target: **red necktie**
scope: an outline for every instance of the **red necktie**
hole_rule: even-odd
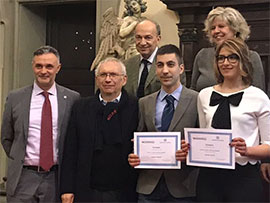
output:
[[[45,171],[49,171],[50,168],[54,165],[53,156],[53,148],[52,129],[52,114],[51,105],[48,92],[44,91],[42,94],[45,98],[45,99],[42,110],[41,125],[41,130],[40,149],[40,165]]]

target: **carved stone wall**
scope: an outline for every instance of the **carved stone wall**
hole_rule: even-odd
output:
[[[180,0],[176,1],[172,0],[162,0],[167,6],[167,8],[178,12],[180,19],[180,23],[178,24],[178,28],[180,41],[180,45],[184,54],[185,65],[187,74],[187,84],[190,84],[190,80],[192,71],[192,66],[195,55],[201,48],[210,46],[202,30],[204,27],[203,23],[208,13],[213,7],[222,6],[230,6],[240,11],[251,27],[251,36],[247,43],[251,49],[257,51],[260,55],[263,63],[268,96],[270,96],[270,42],[269,44],[270,38],[270,11],[269,13],[270,4],[269,0],[258,0],[254,1],[250,0],[243,0],[239,1],[231,0],[225,0],[221,1],[217,0]]]

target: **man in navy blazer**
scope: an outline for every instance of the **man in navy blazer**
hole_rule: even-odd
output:
[[[36,79],[32,85],[16,90],[11,91],[7,98],[3,115],[1,134],[1,142],[8,158],[7,185],[7,202],[53,202],[57,201],[58,182],[59,166],[62,156],[64,139],[72,105],[75,100],[79,98],[79,93],[66,88],[55,83],[56,74],[60,71],[61,67],[59,53],[55,48],[48,46],[43,46],[34,52],[32,63],[32,68]],[[45,99],[42,92],[48,92],[51,105],[52,121],[52,133],[49,134],[52,136],[53,147],[52,166],[47,171],[40,166],[40,151],[41,127],[42,107]]]

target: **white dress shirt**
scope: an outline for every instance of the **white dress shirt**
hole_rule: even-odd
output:
[[[149,62],[147,66],[148,70],[148,74],[149,72],[151,67],[156,55],[158,48],[157,46],[156,48],[149,58],[145,60],[147,60]],[[139,73],[138,78],[138,85],[139,85],[142,72],[144,68],[144,64],[142,63],[140,63]],[[140,58],[142,62],[143,57],[141,56]]]

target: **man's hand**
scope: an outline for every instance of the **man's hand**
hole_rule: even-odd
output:
[[[128,163],[129,161],[130,166],[134,167],[139,165],[140,164],[140,160],[138,156],[139,155],[133,154],[129,154],[128,159]]]
[[[66,194],[62,194],[61,197],[62,203],[73,203],[74,201],[74,194],[72,193],[64,193]]]
[[[176,160],[181,161],[185,161],[186,159],[186,157],[188,153],[189,148],[189,144],[184,141],[186,140],[181,140],[181,149],[176,151]]]
[[[270,183],[270,163],[262,163],[261,166],[261,171],[263,178],[266,182]]]

